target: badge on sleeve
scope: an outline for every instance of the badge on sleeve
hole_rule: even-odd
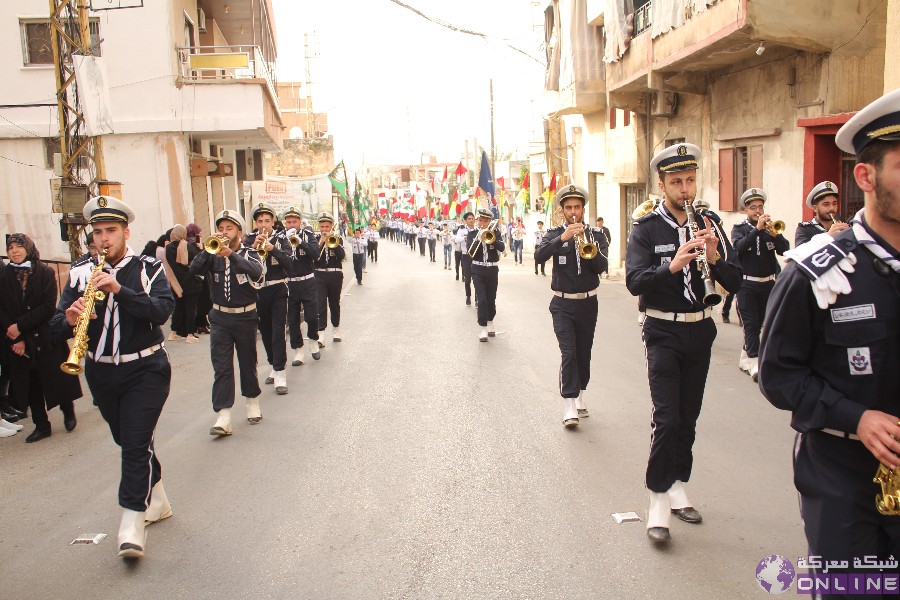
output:
[[[851,375],[862,375],[873,374],[870,355],[870,349],[867,347],[860,347],[858,348],[848,348],[848,358]]]

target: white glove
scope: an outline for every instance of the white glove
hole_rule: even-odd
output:
[[[838,269],[832,268],[810,283],[818,305],[821,309],[825,309],[836,301],[839,294],[846,294],[852,291],[849,281],[844,273],[851,273],[855,271],[856,258],[854,254],[849,254],[837,263]],[[801,262],[828,244],[832,243],[833,239],[828,233],[820,233],[813,237],[810,241],[784,253],[785,258],[797,262]]]

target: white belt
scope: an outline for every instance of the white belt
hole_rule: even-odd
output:
[[[119,363],[125,363],[140,359],[151,355],[164,347],[164,343],[160,343],[135,353],[120,355],[119,359]],[[106,363],[113,364],[115,359],[111,356],[105,356],[95,357],[95,353],[88,353],[88,357],[97,363]]]
[[[240,314],[252,311],[256,309],[256,303],[252,303],[248,305],[243,307],[227,307],[216,304],[211,305],[214,309],[220,312],[232,314]]]
[[[591,297],[596,296],[597,292],[596,290],[591,290],[591,291],[579,293],[566,293],[557,291],[553,291],[553,294],[558,297],[566,299],[575,299],[579,300],[584,299]]]
[[[282,284],[286,283],[287,279],[277,279],[279,280],[267,281],[260,285],[260,287],[268,287],[272,285]]]
[[[851,440],[860,441],[858,434],[850,433],[834,429],[824,428],[821,431],[830,435],[847,439]]]
[[[766,282],[775,280],[775,274],[765,277],[756,277],[747,275],[743,275],[743,279],[756,282]]]
[[[314,273],[310,273],[310,274],[298,277],[292,277],[287,279],[288,282],[297,282],[306,280],[310,279],[314,277]]]
[[[323,272],[333,272],[342,271],[342,269],[340,268],[317,268],[316,271]]]
[[[644,311],[646,316],[668,321],[678,322],[678,321],[690,323],[700,321],[712,317],[712,308],[707,308],[701,311],[686,313],[678,313],[666,312],[648,308]]]
[[[472,264],[474,265],[486,267],[491,267],[498,266],[500,262],[483,262],[473,261]]]

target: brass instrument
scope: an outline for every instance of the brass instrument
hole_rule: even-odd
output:
[[[632,220],[636,220],[652,212],[656,208],[657,204],[657,200],[651,198],[647,200],[642,203],[633,211],[632,215]]]
[[[785,230],[786,226],[784,221],[779,220],[775,221],[770,221],[766,224],[764,228],[770,235],[775,236],[782,234]]]
[[[722,296],[716,291],[714,282],[712,278],[706,253],[705,246],[698,248],[696,253],[696,257],[703,281],[705,294],[704,293],[703,301],[706,306],[715,306],[722,300]],[[695,238],[700,229],[697,223],[695,210],[690,200],[685,199],[684,205],[687,218],[687,224],[691,239]]]
[[[482,244],[489,245],[493,245],[496,240],[496,228],[498,224],[498,220],[492,220],[487,229],[483,230],[480,234],[476,234],[476,236],[469,248],[467,252],[470,257],[475,258],[476,253]]]
[[[204,241],[203,247],[206,252],[215,255],[224,247],[228,246],[230,241],[227,236],[221,234],[210,236]]]
[[[574,241],[578,250],[580,258],[584,260],[590,260],[596,257],[598,253],[598,247],[593,241],[593,236],[589,228],[585,227],[584,232],[575,236]]]
[[[881,493],[876,495],[875,500],[876,508],[880,514],[894,516],[900,515],[900,472],[890,469],[883,464],[880,464],[873,482],[881,485]]]
[[[59,366],[64,373],[71,375],[79,375],[84,371],[82,363],[87,352],[88,338],[87,332],[91,316],[94,311],[95,301],[101,301],[107,296],[104,292],[95,288],[93,280],[95,274],[102,271],[109,249],[104,249],[100,255],[97,265],[93,268],[87,281],[83,296],[84,309],[77,319],[74,329],[74,338],[72,347],[66,361]]]
[[[287,234],[287,240],[291,247],[292,248],[297,248],[302,241],[296,230],[291,229]]]
[[[844,222],[839,218],[837,213],[836,212],[832,213],[831,212],[831,217],[834,224],[840,224]]]
[[[341,238],[337,235],[331,232],[326,238],[325,244],[323,246],[319,256],[317,260],[321,260],[321,259],[324,254],[326,249],[334,249],[341,245]]]
[[[268,244],[272,236],[270,235],[265,235],[263,231],[259,231],[257,234],[252,247],[258,254],[261,260],[265,261],[267,259],[268,253],[265,249],[265,245]]]

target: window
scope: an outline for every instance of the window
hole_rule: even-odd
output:
[[[754,146],[739,146],[731,148],[724,148],[719,150],[719,211],[740,211],[739,198],[746,190],[755,187],[762,187],[762,145]]]
[[[862,191],[857,184],[853,173],[856,162],[856,156],[842,152],[841,163],[841,180],[839,185],[840,197],[839,215],[843,221],[848,222],[864,206],[864,196]]]
[[[23,64],[27,66],[54,64],[49,21],[45,19],[41,20],[31,19],[20,21],[23,50]],[[94,18],[89,20],[90,39],[91,53],[96,56],[101,56],[99,26],[99,19]],[[77,23],[67,23],[65,27],[70,36],[77,39]]]

